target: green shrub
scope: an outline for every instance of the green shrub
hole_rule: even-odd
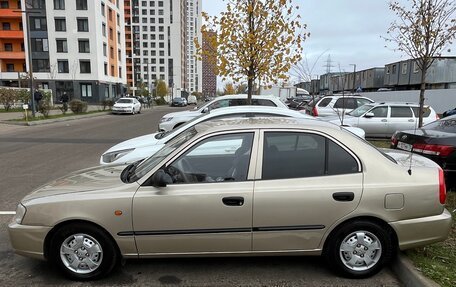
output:
[[[102,108],[103,106],[103,111],[107,110],[106,109],[107,107],[110,111],[112,108],[112,107],[114,104],[115,103],[114,100],[110,99],[105,99],[101,102]]]
[[[42,95],[42,99],[39,102],[38,110],[46,119],[49,115],[49,113],[52,107],[51,104],[52,93],[44,91],[41,91]]]
[[[79,100],[71,100],[69,103],[70,110],[75,114],[79,114],[84,113],[87,111],[88,106],[86,102]]]
[[[5,111],[9,111],[12,106],[17,99],[16,93],[15,90],[6,88],[0,88],[0,103],[3,104]]]
[[[156,105],[166,105],[167,103],[163,97],[158,97],[154,99],[156,100],[155,101]]]

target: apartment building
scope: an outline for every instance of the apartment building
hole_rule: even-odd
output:
[[[194,56],[195,50],[193,38],[200,36],[201,18],[201,0],[151,0],[147,1],[135,0],[125,0],[125,10],[127,56],[128,70],[128,82],[129,86],[138,88],[139,84],[143,83],[149,90],[153,90],[157,80],[163,80],[170,88],[170,95],[177,96],[195,91],[201,91],[201,77],[202,64]]]
[[[16,12],[22,8],[22,1],[4,0],[0,1],[0,86],[19,86],[21,73],[26,71],[24,36],[22,20],[22,13]]]
[[[24,23],[29,20],[29,32],[26,25],[22,25],[24,32],[12,48],[18,49],[20,43],[27,43],[26,37],[30,37],[30,46],[22,44],[20,53],[11,53],[15,57],[21,57],[25,58],[26,67],[20,67],[22,59],[18,59],[14,66],[15,75],[10,72],[6,74],[2,73],[2,83],[18,81],[18,72],[26,72],[31,66],[36,87],[53,90],[54,100],[58,100],[63,92],[68,93],[71,99],[81,99],[90,103],[98,103],[106,98],[115,98],[125,93],[126,79],[125,39],[124,28],[123,3],[119,0],[39,0],[23,1],[7,1],[26,11],[17,22]],[[31,49],[31,64],[25,55]],[[13,69],[9,62],[5,62],[5,69]],[[15,23],[13,27],[20,25]]]

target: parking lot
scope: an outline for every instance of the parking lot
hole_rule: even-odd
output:
[[[0,125],[0,158],[2,159],[0,179],[2,183],[0,193],[0,209],[3,213],[0,217],[0,282],[1,286],[60,285],[78,286],[95,285],[110,286],[114,285],[181,286],[400,286],[399,282],[389,269],[385,269],[374,277],[363,280],[351,280],[339,277],[328,271],[323,260],[317,257],[292,257],[220,258],[129,260],[109,278],[91,283],[69,282],[43,262],[15,255],[11,249],[6,227],[12,216],[8,212],[13,211],[22,197],[38,186],[73,171],[98,164],[100,154],[114,144],[133,137],[156,131],[159,119],[164,113],[184,109],[178,108],[161,107],[143,111],[141,115],[104,115],[98,117],[31,127]]]

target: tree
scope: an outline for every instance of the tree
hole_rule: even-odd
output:
[[[156,94],[158,97],[162,97],[162,98],[168,95],[168,89],[166,83],[162,80],[158,80],[156,83]]]
[[[201,59],[204,54],[208,60],[216,62],[216,72],[224,80],[230,78],[237,82],[247,80],[247,89],[248,99],[250,103],[255,81],[260,81],[267,84],[274,83],[288,78],[286,74],[294,63],[300,61],[303,48],[302,44],[309,34],[304,32],[306,25],[300,23],[300,16],[297,12],[299,7],[293,5],[293,0],[226,0],[226,11],[221,13],[220,17],[211,17],[203,12],[203,18],[208,24],[202,25],[202,31],[203,35],[214,49],[203,50],[201,46],[195,38],[198,58]]]
[[[223,94],[226,95],[231,95],[236,94],[236,90],[234,84],[232,83],[226,83],[225,85]]]
[[[456,19],[452,16],[456,10],[456,2],[453,0],[407,0],[408,6],[401,6],[398,1],[390,2],[389,7],[398,17],[399,21],[392,22],[388,32],[388,36],[385,38],[387,42],[391,42],[397,45],[397,50],[406,54],[414,61],[421,73],[419,105],[419,122],[418,126],[421,127],[423,123],[424,101],[424,97],[426,85],[426,75],[435,58],[441,56],[441,54],[446,48],[455,39],[456,33]]]

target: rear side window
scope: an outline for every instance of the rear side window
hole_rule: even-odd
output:
[[[319,104],[318,102],[318,106],[320,107],[324,107],[329,106],[327,105],[331,102],[332,98],[325,98],[321,100]]]
[[[402,118],[409,118],[413,117],[413,115],[411,109],[408,107],[391,107],[391,117]]]
[[[359,170],[357,161],[345,150],[330,140],[324,137],[319,135],[303,133],[267,132],[264,139],[262,177],[263,180],[294,178],[309,177],[343,174],[355,173]]]
[[[334,106],[334,108],[347,109],[355,109],[357,106],[356,99],[350,98],[341,98],[337,100]]]
[[[268,106],[276,107],[276,104],[270,100],[262,99],[252,99],[252,103],[253,105]]]
[[[424,111],[423,116],[425,117],[429,117],[431,112],[430,108],[428,107],[424,107]],[[412,109],[414,113],[415,117],[419,117],[419,107],[412,107]]]

